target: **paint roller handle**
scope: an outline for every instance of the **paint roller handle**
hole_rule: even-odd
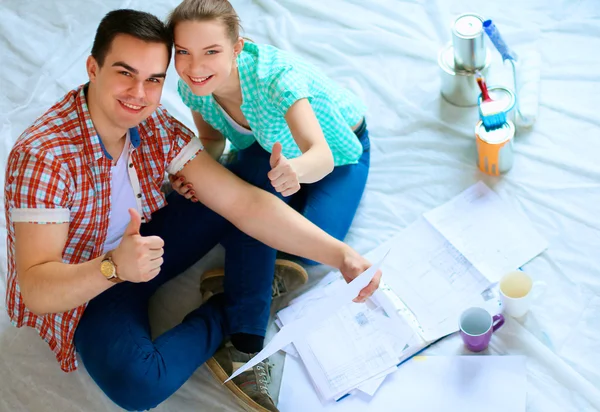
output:
[[[483,22],[483,27],[485,32],[503,58],[503,61],[510,60],[517,61],[518,57],[506,44],[502,38],[499,31],[495,25],[492,20],[488,19]]]

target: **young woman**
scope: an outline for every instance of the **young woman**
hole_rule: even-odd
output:
[[[349,229],[364,191],[369,169],[369,138],[364,117],[366,109],[362,102],[353,94],[328,78],[317,68],[298,58],[273,46],[257,44],[240,38],[240,18],[227,0],[185,0],[170,15],[168,23],[175,39],[175,67],[180,77],[178,91],[185,104],[190,108],[202,142],[206,150],[217,160],[222,156],[227,138],[235,149],[226,166],[244,180],[278,195],[319,227],[338,239],[343,240]],[[193,189],[182,180],[176,180],[174,186],[179,192],[193,199]]]
[[[239,35],[239,17],[227,0],[184,0],[170,15],[168,23],[175,39],[175,66],[180,78],[178,90],[183,101],[191,109],[204,149],[216,159],[221,159],[227,139],[235,150],[225,166],[244,180],[275,194],[294,207],[308,219],[336,238],[343,240],[349,229],[363,193],[369,170],[369,139],[364,118],[365,108],[358,98],[329,79],[315,67],[275,47],[247,42]],[[268,367],[258,364],[252,371],[246,372],[227,383],[228,388],[254,410],[278,411],[268,393]],[[248,361],[250,344],[258,352],[263,336],[245,335],[245,340],[226,344],[207,363],[210,370],[223,382],[240,365]],[[273,296],[292,289],[307,281],[306,272],[297,264],[287,261],[277,261],[274,250],[272,255],[274,272]],[[201,290],[205,296],[229,288],[223,269],[202,274]],[[194,201],[193,187],[185,182],[185,175],[172,179],[174,189]]]

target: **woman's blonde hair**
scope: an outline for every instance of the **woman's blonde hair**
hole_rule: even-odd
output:
[[[174,34],[174,30],[177,24],[188,21],[212,21],[216,20],[222,22],[225,26],[228,35],[234,43],[239,38],[241,26],[239,17],[231,4],[228,0],[185,0],[173,10],[168,17],[167,22],[167,26],[172,34]]]

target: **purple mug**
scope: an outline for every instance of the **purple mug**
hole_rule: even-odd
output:
[[[497,314],[492,317],[487,310],[477,307],[473,307],[464,311],[461,316],[459,321],[460,333],[465,345],[470,351],[477,352],[483,351],[488,347],[492,334],[503,325],[505,320],[502,314]]]

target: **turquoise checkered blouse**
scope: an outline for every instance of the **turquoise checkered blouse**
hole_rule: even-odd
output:
[[[335,166],[356,163],[362,153],[362,147],[351,128],[362,119],[366,111],[364,104],[355,95],[329,79],[318,69],[275,47],[246,42],[242,52],[238,57],[238,63],[243,102],[241,106],[241,110],[253,131],[253,135],[245,135],[235,130],[227,120],[219,105],[212,96],[195,96],[185,82],[180,79],[178,85],[178,91],[184,103],[193,110],[201,114],[204,120],[231,142],[238,151],[247,148],[256,140],[269,153],[277,141],[281,142],[284,155],[288,158],[295,158],[302,154],[294,139],[284,118],[285,114],[292,104],[303,97],[308,99],[314,111],[333,154]]]

